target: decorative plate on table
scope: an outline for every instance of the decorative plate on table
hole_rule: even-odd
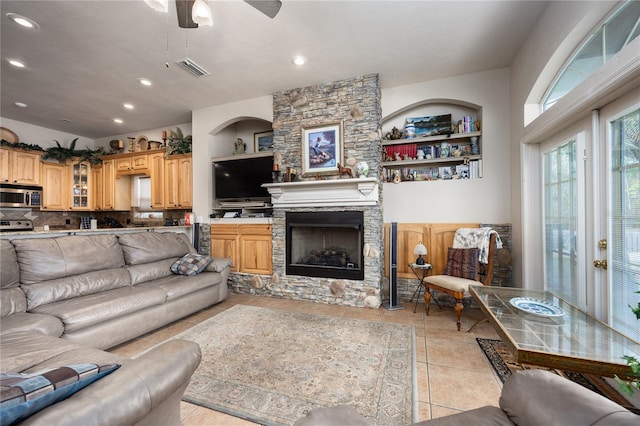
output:
[[[551,304],[543,300],[527,297],[515,297],[510,300],[511,305],[525,312],[545,317],[561,317],[565,315],[565,313],[563,309],[557,306]]]

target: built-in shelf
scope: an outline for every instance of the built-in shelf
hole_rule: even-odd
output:
[[[352,178],[350,179],[320,180],[265,184],[261,185],[268,190],[272,198],[272,204],[274,208],[285,207],[318,207],[375,205],[379,203],[378,178]]]

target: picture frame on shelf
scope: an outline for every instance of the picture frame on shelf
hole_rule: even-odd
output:
[[[338,163],[344,164],[342,159],[343,153],[343,130],[342,121],[312,126],[303,126],[301,130],[302,140],[302,175],[311,176],[319,174],[334,174],[338,173]]]
[[[273,131],[266,131],[264,132],[260,132],[254,133],[254,152],[271,151],[273,150]]]

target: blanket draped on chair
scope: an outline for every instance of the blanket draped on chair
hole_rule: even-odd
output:
[[[488,264],[490,238],[492,234],[496,234],[496,248],[499,249],[503,247],[500,237],[496,231],[489,227],[484,227],[480,228],[461,228],[456,231],[453,243],[453,248],[479,248],[479,263]]]

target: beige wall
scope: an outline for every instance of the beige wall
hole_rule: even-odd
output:
[[[535,195],[539,187],[538,164],[538,145],[522,145],[520,141],[525,131],[525,104],[533,102],[540,98],[568,56],[576,49],[579,42],[584,39],[590,30],[616,6],[616,2],[599,2],[550,2],[532,32],[527,38],[511,66],[509,132],[510,146],[511,211],[513,227],[513,275],[514,285],[532,288],[542,286],[541,266],[541,233],[539,225],[539,212],[538,199]],[[537,109],[529,106],[528,111]],[[528,123],[532,117],[527,117]]]

